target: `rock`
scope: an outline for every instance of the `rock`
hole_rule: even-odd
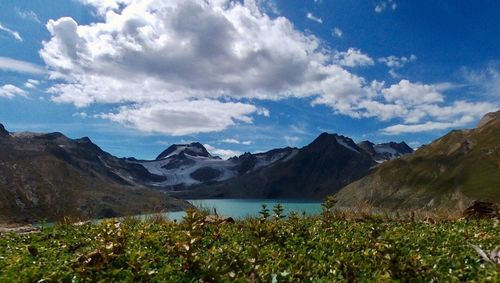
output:
[[[218,216],[219,215],[207,215],[203,220],[204,223],[219,224],[226,224],[235,223],[235,220],[231,217],[226,218]]]
[[[1,123],[0,126],[0,137],[3,136],[7,136],[11,135],[9,133]]]
[[[6,227],[0,226],[0,235],[6,234],[9,233],[13,233],[21,235],[34,233],[38,233],[42,230],[40,228],[31,226],[4,226]]]
[[[500,111],[496,111],[498,112],[494,112],[488,113],[484,116],[482,118],[479,122],[477,127],[479,128],[487,124],[491,121],[499,117],[500,117]]]
[[[91,224],[91,221],[87,220],[89,221],[81,221],[73,223],[72,226],[76,227],[80,227],[84,226],[88,224]]]
[[[499,210],[499,206],[496,204],[488,202],[476,201],[474,201],[474,203],[466,209],[463,213],[464,218],[469,220],[472,219],[488,219],[495,218],[500,220]]]

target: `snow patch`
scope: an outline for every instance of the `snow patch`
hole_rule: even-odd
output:
[[[359,154],[360,154],[359,151],[358,151],[354,148],[345,142],[345,140],[339,137],[336,137],[336,141],[343,146],[350,150]]]

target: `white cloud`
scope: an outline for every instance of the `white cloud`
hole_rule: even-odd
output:
[[[24,10],[16,9],[18,16],[24,19],[32,21],[40,24],[41,22],[38,16],[34,11],[28,10]]]
[[[489,112],[498,110],[499,105],[481,102],[474,103],[463,101],[458,101],[450,105],[441,107],[434,105],[425,105],[420,109],[438,121],[428,121],[420,123],[398,124],[382,129],[381,133],[389,135],[396,135],[404,133],[413,133],[448,129],[462,127],[469,125],[485,114]]]
[[[462,127],[474,121],[474,118],[469,116],[463,116],[460,120],[452,122],[437,122],[429,121],[424,123],[418,124],[399,124],[388,127],[382,130],[382,134],[393,135],[398,135],[404,133],[414,133],[432,131],[439,130],[443,130],[453,128]]]
[[[376,13],[381,13],[388,9],[393,11],[397,9],[397,3],[393,0],[383,0],[385,1],[380,1],[376,4],[374,9]]]
[[[40,83],[40,81],[32,79],[28,79],[25,83],[24,86],[27,88],[33,89],[37,87]]]
[[[369,66],[374,65],[374,60],[366,54],[362,53],[359,49],[351,48],[344,52],[337,52],[334,56],[334,58],[335,62],[342,66],[350,67],[365,66]]]
[[[336,27],[333,29],[332,30],[332,36],[339,38],[341,38],[343,36],[343,32],[340,28]]]
[[[72,117],[78,117],[84,119],[88,117],[88,114],[85,112],[76,112],[78,113],[74,113],[73,112]]]
[[[400,57],[394,56],[382,57],[378,59],[379,62],[384,63],[387,67],[392,68],[400,68],[404,67],[408,63],[416,61],[417,57],[413,54],[407,57],[405,56]]]
[[[465,80],[479,92],[478,94],[483,95],[494,97],[500,97],[500,63],[491,63],[486,67],[480,70],[471,70],[464,68],[461,70]]]
[[[0,23],[0,31],[3,31],[7,33],[16,39],[17,41],[22,42],[23,40],[21,36],[18,32],[8,28],[4,26]]]
[[[251,145],[252,143],[253,142],[248,140],[246,141],[241,141],[233,138],[230,138],[222,140],[223,143],[236,144],[247,145]]]
[[[308,19],[321,24],[323,23],[323,20],[320,18],[315,16],[310,12],[309,11],[306,15],[307,19]]]
[[[227,159],[235,156],[239,156],[243,154],[241,151],[232,150],[224,149],[217,148],[212,146],[208,144],[204,144],[204,147],[213,155],[218,156],[224,159]]]
[[[94,103],[134,105],[141,104],[183,102],[200,99],[219,99],[227,96],[237,100],[245,98],[278,99],[289,97],[306,97],[324,93],[329,96],[347,95],[335,81],[336,76],[357,83],[360,79],[339,67],[328,63],[330,59],[327,51],[322,49],[320,39],[293,29],[293,24],[283,17],[273,19],[260,11],[254,2],[224,4],[225,1],[147,1],[141,0],[119,1],[86,0],[97,8],[102,18],[102,22],[89,25],[80,25],[70,18],[51,19],[46,26],[53,37],[44,43],[40,53],[50,70],[51,78],[64,80],[49,89],[53,100],[60,103],[72,103],[79,107],[84,107]],[[266,109],[262,111],[265,116],[270,115]]]
[[[17,60],[11,58],[5,57],[1,57],[0,55],[0,70],[11,71],[25,73],[38,74],[42,74],[44,73],[44,69],[38,65],[23,61]]]
[[[385,64],[389,69],[389,74],[394,78],[398,78],[402,76],[395,70],[405,67],[408,63],[409,63],[413,62],[417,60],[417,57],[413,54],[411,54],[411,55],[407,57],[405,56],[399,57],[391,55],[392,56],[378,58],[378,62]]]
[[[347,70],[342,66],[366,66],[374,64],[373,59],[354,47],[342,52],[330,51],[318,37],[297,30],[289,20],[281,16],[272,18],[262,11],[257,1],[195,0],[84,0],[95,8],[99,16],[99,22],[83,25],[67,17],[49,21],[47,25],[51,38],[44,43],[40,53],[50,72],[50,78],[58,81],[48,90],[52,95],[52,100],[58,103],[71,103],[80,108],[95,104],[120,105],[115,111],[98,116],[148,132],[155,132],[173,135],[183,135],[201,132],[221,131],[238,123],[251,123],[254,115],[270,116],[270,112],[255,105],[261,100],[276,100],[290,98],[311,98],[313,103],[329,106],[335,113],[357,118],[374,117],[382,120],[401,119],[408,123],[418,123],[434,117],[428,109],[446,107],[443,84],[431,85],[406,81],[386,87],[384,82],[370,81]],[[406,59],[396,58],[397,60],[385,58],[384,63],[395,68]],[[426,99],[424,105],[415,99],[417,94]],[[411,55],[406,61],[414,60]]]
[[[224,103],[214,100],[198,100],[194,101],[168,102],[136,105],[131,107],[127,106],[121,107],[117,113],[100,114],[98,117],[108,119],[145,132],[153,132],[176,136],[180,136],[195,133],[221,131],[239,122],[248,123],[252,122],[252,118],[249,116],[258,110],[255,106],[248,104],[228,102]]]
[[[285,135],[284,137],[285,143],[286,141],[287,146],[292,146],[290,147],[294,146],[301,140],[300,137],[295,136],[291,136]]]
[[[398,84],[394,84],[387,88],[382,91],[384,97],[387,102],[404,105],[413,105],[424,104],[439,103],[444,101],[444,97],[441,92],[451,88],[452,86],[449,84],[436,85],[418,84],[412,83],[407,80],[401,80]]]
[[[27,95],[25,91],[20,88],[15,86],[11,84],[6,84],[0,87],[0,97],[11,98],[15,97],[16,96],[21,96],[26,97]]]
[[[274,1],[276,0],[255,0],[261,9],[263,11],[267,13],[271,13],[276,15],[280,15],[280,11],[276,2]]]

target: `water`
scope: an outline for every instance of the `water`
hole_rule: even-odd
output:
[[[272,208],[278,203],[283,205],[284,209],[284,214],[287,215],[292,211],[300,214],[304,213],[308,215],[312,215],[319,214],[322,210],[321,202],[292,200],[279,200],[257,199],[204,199],[202,200],[187,200],[197,207],[206,208],[213,212],[214,208],[215,208],[219,216],[238,218],[243,218],[247,216],[258,216],[259,212],[262,208],[262,204],[266,204],[272,215]],[[171,219],[181,220],[185,213],[186,212],[172,212],[164,214]]]
[[[300,215],[300,214],[304,213],[308,215],[312,215],[319,214],[322,210],[321,202],[293,200],[280,200],[258,199],[203,199],[199,200],[187,200],[197,207],[208,209],[213,213],[214,209],[215,208],[219,216],[226,217],[231,217],[236,219],[240,219],[249,216],[258,216],[262,208],[262,204],[266,204],[272,216],[272,208],[277,204],[282,204],[284,209],[284,215],[288,215],[292,211]],[[181,221],[185,214],[184,210],[177,212],[169,212],[161,214],[169,218],[167,219]],[[48,227],[53,225],[53,223],[47,223],[43,224],[33,224],[37,227]],[[147,219],[153,215],[150,214],[149,214],[135,216],[141,219]],[[92,223],[99,223],[103,219],[94,219]]]

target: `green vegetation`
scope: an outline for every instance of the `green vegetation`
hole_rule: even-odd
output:
[[[359,203],[368,203],[378,208],[397,209],[438,208],[456,209],[461,212],[474,200],[500,203],[500,111],[493,115],[489,122],[477,128],[469,130],[455,130],[428,145],[421,147],[413,154],[394,160],[385,162],[374,168],[370,174],[359,180],[348,185],[336,194],[339,206],[350,207]]]
[[[422,282],[459,281],[500,282],[500,268],[494,264],[483,261],[469,244],[474,244],[486,251],[492,250],[500,244],[500,228],[494,220],[471,221],[459,220],[415,220],[414,215],[391,220],[380,216],[359,215],[352,217],[347,213],[340,213],[332,210],[333,204],[326,201],[323,215],[312,217],[300,216],[293,214],[283,219],[282,207],[275,207],[271,212],[265,206],[259,217],[240,220],[234,223],[207,221],[206,212],[190,211],[180,224],[157,216],[143,222],[133,218],[127,218],[121,221],[107,220],[97,224],[87,224],[79,227],[69,224],[59,224],[35,234],[23,235],[11,234],[0,236],[0,282],[51,282],[55,281],[72,282],[120,281],[131,282],[145,281],[162,282],[228,282],[232,281],[249,282],[358,281],[409,281]]]

